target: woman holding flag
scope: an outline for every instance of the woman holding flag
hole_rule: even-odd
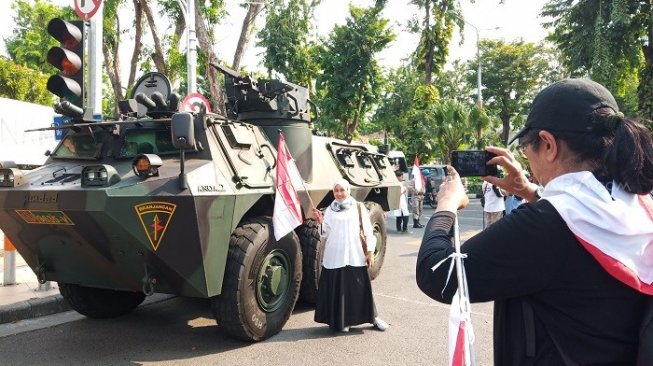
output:
[[[376,242],[368,212],[364,205],[356,201],[350,194],[350,186],[348,180],[338,178],[333,187],[333,192],[335,199],[326,210],[324,215],[317,209],[313,208],[313,216],[322,226],[322,234],[325,239],[325,244],[314,321],[328,324],[333,331],[348,332],[351,326],[370,322],[379,330],[387,330],[388,324],[378,317],[373,299],[371,283],[367,268],[374,264],[374,253]]]
[[[484,176],[484,180],[528,200],[509,215],[465,242],[459,256],[452,254],[450,231],[454,222],[456,210],[467,205],[468,200],[457,173],[450,167],[451,179],[439,190],[437,210],[427,225],[417,261],[416,277],[419,288],[436,301],[450,303],[457,288],[457,277],[450,277],[448,265],[437,265],[449,257],[462,258],[470,302],[494,301],[494,365],[627,365],[644,364],[642,351],[653,346],[639,341],[639,333],[653,290],[653,202],[649,193],[653,190],[653,144],[650,133],[644,126],[622,116],[613,96],[603,86],[588,80],[568,79],[553,84],[541,91],[534,100],[524,128],[515,137],[528,162],[534,177],[544,188],[528,181],[520,165],[508,150],[494,147],[486,149],[498,155],[487,163],[503,166],[505,178]]]

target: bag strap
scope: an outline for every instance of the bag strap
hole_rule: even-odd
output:
[[[364,233],[362,223],[362,216],[360,204],[361,203],[357,203],[358,216],[359,220],[359,229],[361,233]]]
[[[499,198],[504,197],[503,193],[501,191],[497,186],[493,185],[492,184],[492,189],[497,197]]]
[[[362,223],[362,216],[360,203],[357,203],[357,207],[359,220],[359,234],[364,255],[366,255],[367,251],[367,245],[365,241],[365,236]]]

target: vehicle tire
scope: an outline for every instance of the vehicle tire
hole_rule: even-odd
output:
[[[316,304],[319,279],[321,270],[324,247],[324,243],[320,239],[320,225],[314,220],[310,219],[305,221],[303,225],[296,229],[296,233],[298,234],[302,251],[302,280],[300,294],[300,299],[304,302],[311,305]]]
[[[231,337],[247,341],[260,341],[278,333],[283,327],[290,316],[298,297],[302,276],[302,260],[299,240],[295,232],[290,233],[277,242],[274,237],[271,217],[258,217],[242,222],[231,235],[222,291],[220,295],[211,298],[212,312],[221,328]]]
[[[387,236],[386,222],[383,209],[380,205],[374,202],[364,202],[369,214],[371,222],[377,241],[375,252],[375,258],[374,265],[368,270],[371,280],[375,279],[379,274],[384,262],[386,250]]]
[[[59,283],[58,284],[60,293],[73,310],[88,317],[101,319],[118,317],[129,313],[144,301],[145,295],[141,292],[136,292],[87,287],[75,284]]]

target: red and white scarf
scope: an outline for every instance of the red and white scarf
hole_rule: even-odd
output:
[[[602,183],[597,180],[591,172],[584,171],[562,175],[549,182],[545,187],[542,198],[548,200],[558,212],[581,244],[600,264],[609,274],[629,286],[645,294],[653,295],[653,201],[650,195],[637,195],[629,193],[617,184],[613,182],[611,194]]]

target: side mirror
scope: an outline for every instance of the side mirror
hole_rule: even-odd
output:
[[[180,149],[194,149],[196,145],[194,134],[194,126],[192,113],[176,113],[172,116],[171,125],[172,142],[175,148]]]

